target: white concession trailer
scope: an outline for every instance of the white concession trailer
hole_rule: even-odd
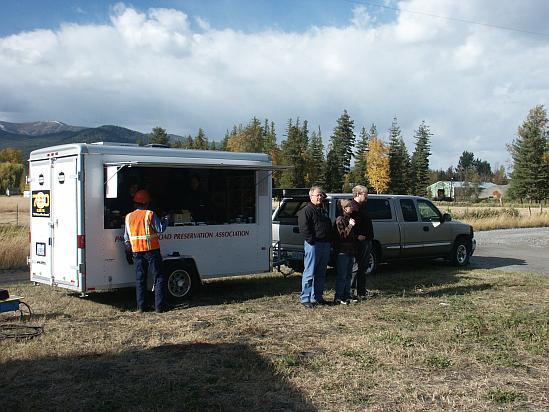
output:
[[[170,297],[186,298],[203,279],[271,271],[271,218],[272,164],[270,156],[264,154],[190,150],[107,143],[77,143],[44,148],[31,152],[29,160],[29,181],[31,196],[29,280],[84,293],[105,289],[135,286],[135,270],[126,260],[123,239],[125,215],[133,209],[132,190],[145,189],[151,193],[151,208],[161,216],[168,215],[170,223],[166,231],[159,237]]]

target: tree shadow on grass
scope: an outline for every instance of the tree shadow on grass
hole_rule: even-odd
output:
[[[39,359],[11,360],[3,363],[0,378],[0,386],[2,390],[2,403],[12,410],[93,410],[148,411],[152,410],[181,411],[249,411],[271,410],[316,411],[313,405],[289,382],[277,373],[273,365],[264,360],[253,348],[245,344],[187,344],[183,345],[166,345],[146,350],[131,350],[114,354],[87,354],[64,357],[53,356]]]

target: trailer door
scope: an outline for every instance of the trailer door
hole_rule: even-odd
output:
[[[31,228],[30,267],[31,280],[42,283],[50,283],[52,279],[52,259],[51,236],[51,160],[46,160],[31,162],[30,166],[31,214],[30,226]]]
[[[77,229],[79,204],[77,196],[77,184],[78,180],[77,169],[77,157],[56,158],[53,164],[51,180],[52,184],[52,250],[52,267],[56,283],[61,283],[75,287],[79,287],[78,266],[78,260]]]

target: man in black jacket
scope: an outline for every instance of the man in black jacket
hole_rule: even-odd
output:
[[[353,276],[353,283],[356,287],[357,295],[364,298],[367,294],[366,285],[366,272],[369,262],[369,258],[372,248],[372,241],[374,237],[373,225],[366,208],[366,204],[368,197],[368,191],[366,187],[361,185],[356,185],[352,190],[353,199],[352,200],[354,210],[356,210],[351,216],[356,222],[355,233],[357,237],[357,248],[356,255],[357,269]]]
[[[320,304],[327,304],[323,297],[326,271],[330,255],[332,222],[322,207],[324,196],[322,189],[317,186],[313,186],[309,191],[310,202],[302,209],[298,213],[298,222],[299,228],[305,239],[304,244],[304,268],[302,276],[302,289],[300,297],[300,301],[303,306],[307,308],[312,308],[315,303]]]

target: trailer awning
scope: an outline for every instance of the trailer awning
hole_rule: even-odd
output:
[[[220,169],[243,170],[260,170],[264,171],[283,170],[291,169],[293,166],[279,166],[270,164],[265,162],[224,159],[206,159],[202,158],[196,159],[192,158],[183,160],[179,157],[178,161],[131,161],[105,162],[104,165],[107,169],[107,178],[104,184],[106,187],[106,198],[116,198],[118,192],[117,183],[117,179],[113,179],[122,168],[140,167],[149,168],[155,167],[160,168],[197,168]]]
[[[114,166],[118,168],[127,167],[152,167],[175,168],[207,168],[232,169],[261,170],[287,170],[292,168],[294,166],[274,165],[263,162],[221,159],[201,159],[186,159],[172,162],[168,161],[164,161],[160,162],[156,161],[140,161],[106,162],[104,166]]]

